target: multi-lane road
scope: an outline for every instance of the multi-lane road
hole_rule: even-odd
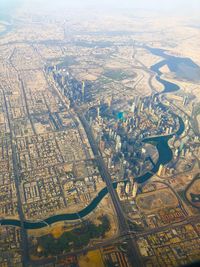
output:
[[[84,129],[91,147],[100,173],[102,177],[106,184],[109,194],[110,194],[115,211],[118,220],[119,230],[119,236],[127,236],[127,250],[132,267],[142,267],[143,265],[139,251],[139,249],[137,245],[133,235],[132,236],[130,230],[129,225],[125,216],[117,193],[113,187],[111,177],[106,165],[103,159],[100,151],[93,135],[93,133],[82,111],[73,103],[73,108],[70,113],[74,121],[77,121],[75,117],[78,117]],[[45,76],[50,87],[55,89],[55,91],[60,99],[64,106],[66,102],[65,99],[66,96],[62,94],[58,87],[47,79],[46,74]]]
[[[114,206],[118,221],[120,235],[128,235],[131,233],[130,230],[127,220],[125,216],[118,196],[117,193],[113,187],[112,182],[112,180],[109,172],[100,152],[95,140],[91,129],[85,117],[81,111],[75,106],[74,109],[82,124],[83,128],[84,128],[94,155],[96,158],[96,162],[100,173],[107,186],[110,195]],[[143,266],[143,263],[141,259],[138,247],[134,238],[134,236],[130,236],[131,238],[127,240],[127,248],[130,262],[133,267],[139,267]]]
[[[2,89],[4,102],[7,117],[10,133],[10,138],[12,154],[13,168],[15,180],[14,179],[16,189],[17,197],[17,205],[19,217],[21,224],[21,239],[22,237],[21,247],[22,253],[23,267],[27,267],[28,265],[28,241],[26,229],[24,227],[24,223],[25,219],[22,207],[22,204],[21,199],[19,185],[20,187],[20,176],[18,166],[17,155],[16,148],[15,139],[13,135],[13,131],[11,126],[10,117],[8,110],[8,107],[6,97],[4,92]]]

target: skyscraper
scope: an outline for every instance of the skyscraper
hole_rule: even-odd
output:
[[[85,83],[86,82],[82,81],[82,85],[81,94],[82,100],[84,103],[85,99]]]

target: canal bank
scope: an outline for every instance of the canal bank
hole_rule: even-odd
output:
[[[168,144],[169,140],[175,136],[178,137],[184,132],[185,126],[182,118],[173,113],[174,117],[177,117],[179,121],[179,129],[174,133],[169,135],[152,137],[147,138],[142,141],[145,143],[149,143],[154,145],[158,151],[159,156],[157,161],[152,170],[139,177],[134,178],[138,182],[136,183],[142,184],[146,182],[158,171],[161,164],[165,165],[171,161],[173,157],[172,151]],[[80,220],[80,218],[83,218],[90,214],[98,205],[105,196],[107,195],[108,191],[107,187],[104,187],[98,194],[89,205],[82,210],[76,213],[60,214],[50,217],[40,221],[24,221],[23,223],[25,229],[39,229],[60,221],[71,221]],[[161,78],[162,72],[159,71],[163,64],[163,59],[161,62],[157,63],[150,68],[156,73],[156,79],[164,86],[164,90],[157,95],[161,95],[165,93],[170,93],[176,91],[180,89],[180,87],[173,83],[167,81]],[[21,226],[20,220],[4,219],[0,219],[0,225],[7,225],[19,227]],[[117,182],[113,182],[113,186],[116,190],[117,186]],[[164,51],[163,49],[159,51]],[[159,104],[163,105],[162,103]]]

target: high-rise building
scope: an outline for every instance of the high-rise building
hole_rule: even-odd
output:
[[[101,151],[103,152],[105,148],[105,142],[102,140],[100,140],[99,145]]]
[[[126,194],[129,195],[131,187],[129,181],[126,185],[125,190]]]
[[[65,83],[65,76],[62,76],[61,79],[62,86],[64,87]]]
[[[135,102],[133,102],[131,108],[131,112],[134,113],[135,111],[136,106]]]
[[[112,96],[110,96],[111,97],[108,97],[107,102],[109,109],[111,107],[112,103]]]
[[[100,107],[98,105],[97,110],[97,118],[100,118]]]
[[[118,135],[117,134],[116,141],[116,152],[119,152],[121,149],[121,144],[122,146],[121,141],[121,137]]]
[[[184,96],[183,101],[183,105],[186,106],[188,101],[188,97],[186,96]]]
[[[86,82],[82,81],[82,85],[81,94],[82,100],[84,103],[85,97],[85,83]]]
[[[112,160],[109,156],[108,161],[108,168],[109,170],[112,166]]]
[[[165,175],[166,171],[166,170],[163,164],[161,164],[158,171],[158,176],[162,176]]]
[[[144,103],[142,101],[140,108],[141,113],[143,110],[144,112]]]
[[[132,194],[133,198],[135,198],[137,193],[138,188],[138,184],[135,182],[133,186]]]

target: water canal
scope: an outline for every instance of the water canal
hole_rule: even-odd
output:
[[[169,140],[175,135],[178,137],[184,132],[185,126],[182,118],[174,114],[175,117],[178,117],[179,121],[179,128],[176,133],[165,136],[153,137],[145,138],[142,142],[153,144],[157,148],[159,156],[157,161],[152,170],[139,177],[136,177],[136,181],[141,184],[149,180],[158,170],[161,164],[164,165],[168,163],[172,160],[173,154],[168,144]],[[61,221],[69,221],[80,220],[92,212],[96,208],[103,198],[107,195],[108,191],[105,186],[98,194],[87,207],[76,213],[72,213],[62,214],[55,215],[40,221],[24,221],[23,225],[25,229],[39,229],[51,224]],[[157,63],[150,68],[156,73],[156,78],[164,87],[164,89],[159,95],[176,91],[180,89],[178,85],[167,81],[161,78],[162,72],[160,72],[160,68],[166,63],[165,59]],[[0,219],[0,225],[22,226],[20,220],[14,219]],[[161,56],[165,58],[164,50],[145,47],[148,50],[155,55]],[[112,187],[117,188],[117,182],[114,182]],[[170,60],[169,58],[166,60]]]

